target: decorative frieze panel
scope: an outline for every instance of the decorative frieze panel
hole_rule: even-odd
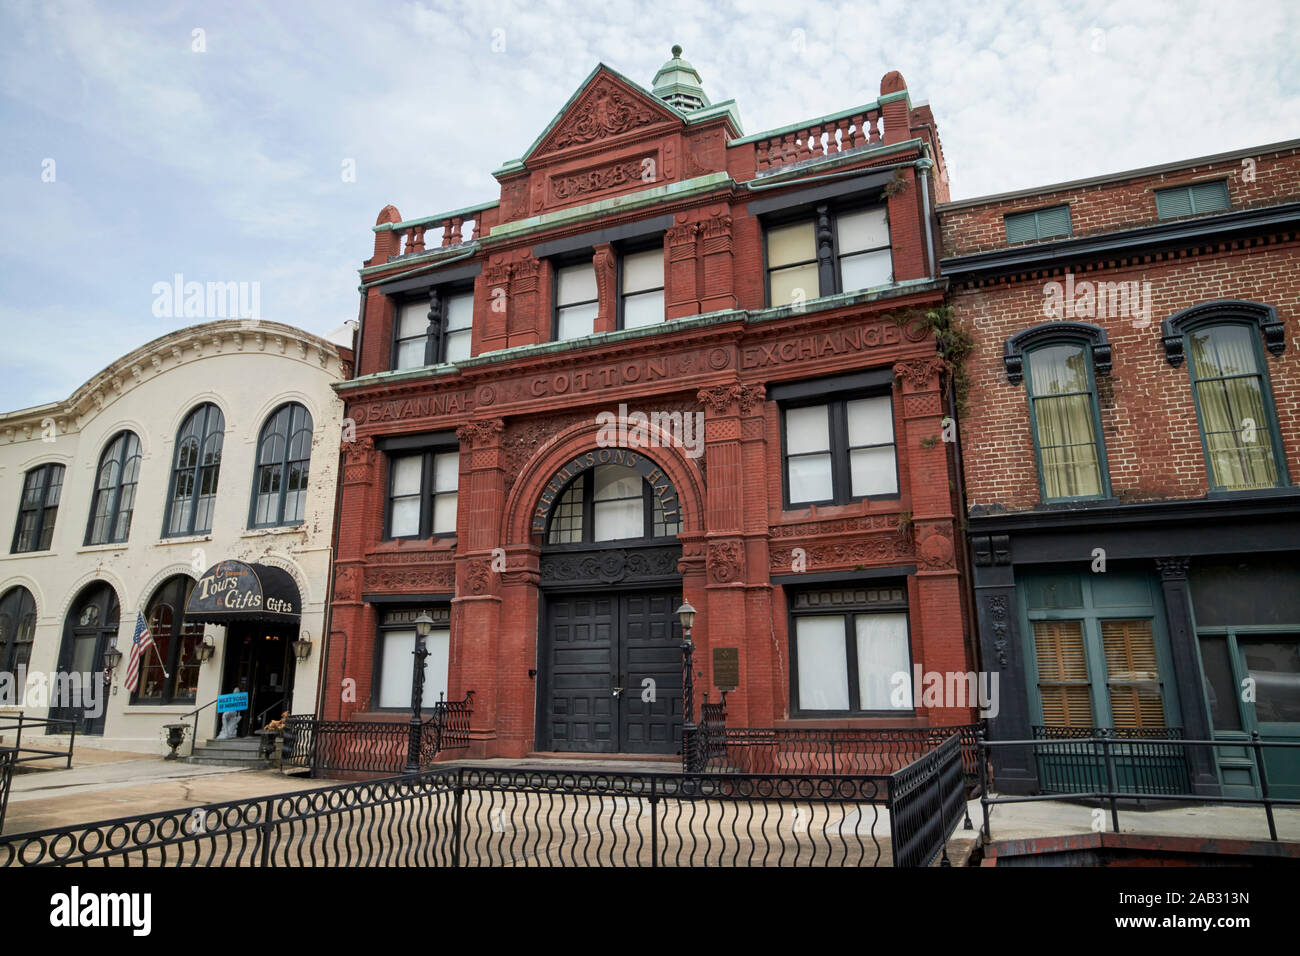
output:
[[[796,562],[792,546],[776,546],[770,550],[770,569],[772,574],[790,574],[794,567],[801,566],[808,571],[844,570],[858,566],[898,564],[914,560],[915,552],[910,540],[894,532],[854,541],[834,543],[810,543],[798,546],[803,553],[802,561]]]
[[[651,583],[676,579],[678,563],[682,556],[682,548],[678,545],[654,547],[547,553],[541,555],[540,572],[541,584],[558,586],[605,585],[620,583]]]

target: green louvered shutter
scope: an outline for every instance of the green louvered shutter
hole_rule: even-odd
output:
[[[1226,181],[1215,181],[1195,184],[1190,188],[1193,211],[1198,214],[1222,211],[1229,209],[1229,201]]]
[[[1070,215],[1068,205],[1061,205],[1038,211],[1038,236],[1043,239],[1060,236],[1069,236],[1072,232]]]
[[[1158,217],[1162,219],[1175,218],[1192,214],[1192,208],[1191,191],[1186,187],[1176,187],[1171,189],[1157,190],[1155,194],[1156,198]]]
[[[1018,242],[1037,238],[1037,229],[1035,217],[1035,212],[1027,212],[1007,214],[1005,218],[1006,237],[1008,242]]]

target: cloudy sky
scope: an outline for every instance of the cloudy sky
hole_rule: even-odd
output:
[[[599,60],[647,86],[674,42],[681,43],[713,100],[736,98],[748,134],[874,100],[886,71],[901,70],[914,99],[932,104],[957,199],[1300,137],[1300,6],[1292,2],[1022,2],[750,0],[634,3],[610,0],[257,3],[0,1],[0,411],[59,400],[122,353],[188,322],[154,316],[154,284],[185,280],[259,282],[261,316],[324,334],[357,314],[357,267],[370,254],[374,216],[390,201],[409,219],[497,197],[490,171],[525,149]]]

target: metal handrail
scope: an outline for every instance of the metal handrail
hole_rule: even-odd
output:
[[[66,757],[65,769],[70,769],[77,727],[76,720],[67,718],[35,718],[25,717],[25,712],[19,711],[16,715],[10,714],[0,715],[0,721],[16,720],[15,737],[13,748],[15,752],[13,763],[18,763],[55,757]],[[66,754],[61,750],[51,750],[21,746],[21,737],[24,725],[67,725],[70,730],[69,745]],[[25,757],[18,755],[25,752],[34,755]],[[0,730],[6,729],[0,725]]]
[[[283,695],[273,703],[267,707],[254,718],[250,723],[250,733],[255,729],[254,725],[262,723],[265,716],[274,708],[281,705],[285,702],[288,695]]]
[[[204,710],[214,705],[218,702],[219,698],[215,698],[206,704],[181,716],[181,722],[192,716],[194,717],[193,728],[191,735],[191,745],[189,755],[193,756],[197,738],[197,731],[198,715]]]
[[[1088,737],[1071,738],[1066,741],[1059,739],[1004,740],[986,741],[981,730],[977,744],[980,760],[980,778],[984,785],[981,799],[983,813],[982,842],[991,842],[989,807],[993,805],[1061,800],[1063,795],[1054,793],[1019,796],[989,797],[989,757],[994,747],[1042,747],[1059,746],[1064,742],[1071,744],[1100,744],[1106,768],[1107,789],[1083,793],[1070,792],[1064,799],[1073,800],[1097,799],[1109,803],[1112,831],[1119,834],[1118,799],[1168,800],[1190,803],[1256,805],[1265,808],[1271,842],[1278,839],[1273,807],[1300,807],[1300,798],[1271,797],[1268,778],[1261,751],[1265,747],[1300,749],[1300,742],[1260,740],[1259,731],[1252,731],[1250,743],[1226,744],[1221,740],[1210,740],[1121,738],[1104,734]],[[1261,797],[1152,793],[1118,789],[1112,745],[1157,744],[1162,747],[1206,746],[1216,748],[1237,746],[1250,750],[1260,787]]]

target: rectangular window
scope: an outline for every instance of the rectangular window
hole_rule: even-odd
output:
[[[1030,403],[1031,423],[1038,458],[1044,498],[1051,500],[1102,497],[1106,486],[1096,413],[1096,403],[1089,352],[1085,346],[1077,344],[1061,344],[1041,347],[1024,356],[1028,367],[1027,386]]]
[[[836,208],[818,207],[815,217],[795,222],[769,225],[765,232],[769,301],[770,306],[786,305],[814,298],[879,286],[892,281],[892,252],[887,206]],[[817,249],[817,222],[824,216],[830,233],[822,240],[831,246],[835,267],[824,277],[818,268]]]
[[[663,322],[665,317],[664,304],[664,253],[661,245],[654,248],[622,255],[620,262],[621,274],[620,283],[622,327],[626,329],[635,329]]]
[[[865,613],[802,615],[794,618],[794,650],[797,667],[793,711],[804,713],[872,713],[886,711],[911,710],[911,665],[906,612],[872,612]],[[906,675],[906,681],[896,679],[899,674]],[[904,687],[901,697],[895,690]]]
[[[1229,198],[1226,180],[1219,180],[1157,190],[1155,192],[1158,218],[1165,219],[1230,210]]]
[[[783,407],[786,500],[790,506],[818,503],[844,503],[866,497],[897,495],[898,482],[891,396],[880,395],[849,398],[821,404]]]
[[[1076,621],[1033,621],[1032,626],[1037,662],[1037,677],[1044,725],[1060,727],[1094,727],[1091,693],[1083,633],[1083,622]]]
[[[458,451],[452,450],[427,450],[423,452],[389,456],[389,481],[388,538],[418,538],[456,534],[459,461]]]
[[[19,553],[50,550],[64,475],[64,466],[60,464],[48,464],[31,469],[25,476],[14,538],[11,549],[12,553]]]
[[[577,338],[593,334],[595,321],[598,311],[598,296],[594,266],[591,260],[573,265],[556,267],[555,274],[556,341]]]
[[[1072,224],[1068,205],[1063,204],[1045,209],[1011,213],[1004,215],[1004,224],[1008,243],[1068,236],[1072,235]]]
[[[378,707],[382,709],[409,709],[411,705],[415,660],[414,653],[417,635],[414,628],[386,627],[381,630]],[[425,678],[422,697],[422,706],[426,711],[446,696],[448,680],[450,629],[434,627],[424,641],[429,654],[425,660]]]
[[[454,290],[440,287],[441,325],[435,329],[430,323],[431,295],[427,292],[419,298],[399,304],[394,340],[393,370],[410,369],[463,360],[471,357],[471,344],[474,295],[472,290]]]

